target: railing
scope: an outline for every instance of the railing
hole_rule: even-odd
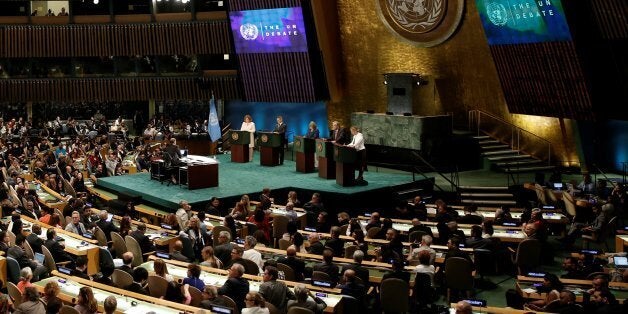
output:
[[[514,124],[494,115],[480,110],[471,110],[468,114],[469,131],[477,131],[478,136],[485,134],[495,138],[501,142],[509,145],[511,149],[528,154],[538,159],[547,161],[547,165],[551,165],[552,145],[550,141],[538,135],[524,129]]]
[[[449,178],[426,160],[417,152],[412,151],[412,154],[420,161],[426,166],[436,173],[446,181],[451,184],[451,190],[458,193],[459,180],[458,171],[456,168],[451,174],[451,178]],[[419,167],[413,165],[413,181],[414,177],[415,171],[421,174],[423,177],[428,178],[423,171],[421,171]],[[434,184],[441,192],[444,191],[436,182]]]

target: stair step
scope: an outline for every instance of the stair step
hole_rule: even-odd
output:
[[[516,201],[512,200],[487,200],[467,199],[463,199],[462,198],[461,203],[466,204],[483,204],[504,205],[516,205],[517,203]]]
[[[508,189],[508,187],[502,186],[459,186],[459,189],[462,190],[490,190],[494,191],[498,190],[507,191]]]
[[[518,155],[519,153],[518,151],[509,149],[509,150],[491,151],[481,153],[483,156],[487,156],[506,155]]]
[[[513,198],[514,196],[513,194],[509,193],[461,193],[461,197],[469,197],[474,198],[472,197],[481,198]]]
[[[526,154],[522,154],[520,155],[516,155],[502,156],[488,157],[487,159],[490,161],[495,161],[514,160],[519,160],[529,158],[531,158],[531,156]]]
[[[473,136],[473,138],[479,140],[483,140],[492,139],[491,137],[487,136]]]
[[[555,169],[555,166],[537,166],[535,167],[521,167],[512,169],[504,170],[504,172],[509,173],[518,173],[527,172],[546,171]]]
[[[487,150],[503,149],[507,149],[511,146],[504,144],[501,144],[497,145],[482,145],[480,146],[482,150],[486,151]]]
[[[488,140],[482,140],[478,141],[478,144],[482,145],[491,144],[498,144],[502,143],[497,140],[490,139]]]
[[[398,191],[396,193],[401,196],[404,195],[408,194],[417,193],[423,191],[423,189],[422,188],[418,188],[416,189],[410,189]]]
[[[496,166],[501,167],[511,167],[515,166],[528,165],[537,164],[542,162],[541,160],[530,158],[532,159],[526,160],[517,161],[511,162],[500,162],[496,163]]]

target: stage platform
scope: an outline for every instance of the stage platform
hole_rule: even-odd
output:
[[[174,185],[167,186],[167,182],[161,183],[155,180],[150,180],[150,173],[145,173],[103,178],[99,179],[97,187],[116,193],[122,193],[133,196],[140,196],[143,202],[147,202],[165,209],[176,210],[180,200],[186,200],[196,209],[200,209],[214,196],[222,199],[227,207],[233,207],[234,203],[244,194],[248,194],[252,200],[257,200],[263,187],[272,188],[271,196],[280,204],[284,204],[288,191],[293,190],[297,191],[300,200],[305,204],[311,197],[312,193],[317,192],[321,193],[324,203],[329,203],[329,207],[336,207],[335,203],[342,204],[346,207],[356,207],[391,204],[391,198],[395,191],[404,186],[421,184],[413,181],[412,175],[408,173],[377,172],[373,171],[366,172],[364,177],[369,183],[365,186],[343,187],[336,184],[335,180],[328,180],[319,178],[317,173],[306,174],[295,171],[295,162],[286,159],[283,165],[272,167],[267,167],[259,165],[259,155],[256,151],[254,161],[249,163],[231,163],[229,154],[220,155],[216,157],[219,161],[219,186],[212,188],[189,190],[184,186]],[[425,184],[431,187],[431,181],[426,179]]]

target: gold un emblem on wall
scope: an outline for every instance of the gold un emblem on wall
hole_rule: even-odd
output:
[[[380,18],[389,29],[397,36],[403,40],[417,46],[424,47],[432,47],[440,44],[449,38],[455,31],[461,21],[464,5],[464,0],[375,0],[377,3],[378,13]]]

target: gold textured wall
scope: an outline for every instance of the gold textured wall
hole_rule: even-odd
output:
[[[555,145],[554,159],[574,160],[574,144],[564,144],[574,142],[570,127],[561,131],[559,120],[555,118],[535,117],[535,123],[527,123],[526,119],[516,118],[509,114],[476,7],[475,1],[465,0],[465,10],[459,27],[449,40],[440,45],[430,48],[419,48],[401,41],[390,32],[377,16],[376,0],[337,0],[341,46],[338,53],[342,54],[343,97],[341,101],[328,103],[329,119],[342,121],[346,125],[350,124],[350,112],[372,110],[383,113],[387,108],[386,87],[383,83],[383,74],[393,72],[416,73],[427,76],[429,85],[419,87],[415,92],[414,114],[429,115],[453,113],[456,125],[466,125],[468,110],[479,109],[501,117],[535,133],[541,133]]]

